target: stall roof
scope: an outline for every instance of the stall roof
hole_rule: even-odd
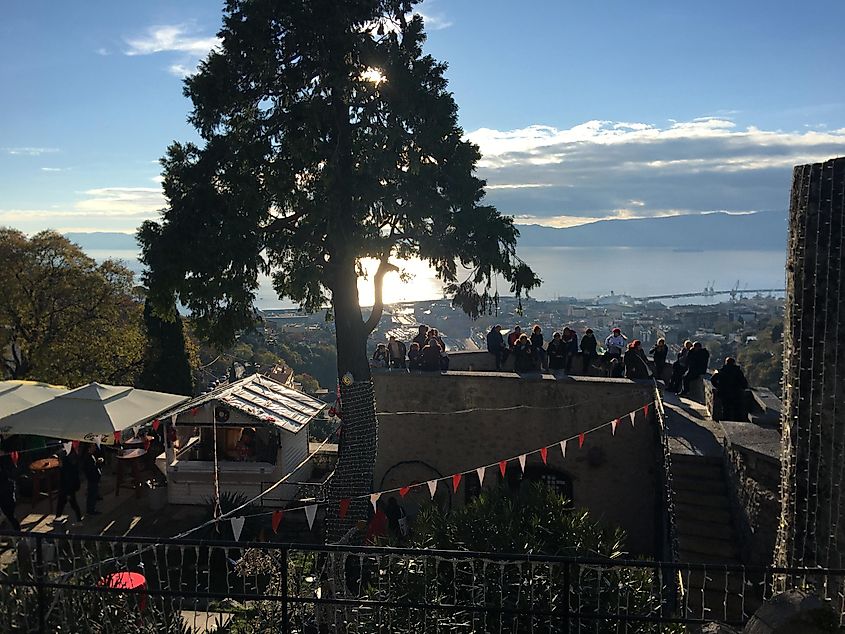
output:
[[[30,408],[50,400],[66,391],[66,388],[33,381],[11,380],[7,381],[0,381],[0,419]]]
[[[137,389],[125,386],[114,386],[92,383],[72,390],[63,391],[42,403],[3,418],[0,422],[0,433],[13,434],[25,434],[72,440],[94,441],[99,438],[104,444],[114,443],[114,433],[146,422],[161,412],[187,400],[185,396]]]
[[[326,407],[326,403],[312,397],[304,393],[286,386],[264,375],[255,374],[225,385],[207,394],[195,398],[181,405],[176,409],[163,415],[162,418],[185,412],[213,401],[218,401],[253,418],[258,422],[273,424],[293,433],[297,433]]]

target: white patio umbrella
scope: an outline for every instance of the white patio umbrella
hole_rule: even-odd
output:
[[[187,400],[186,396],[143,390],[122,386],[112,386],[92,383],[85,386],[64,392],[43,403],[0,419],[0,429],[6,434],[28,434],[62,439],[113,444],[115,440],[115,432],[125,430],[153,419],[159,414]]]
[[[30,408],[53,399],[54,397],[67,391],[66,388],[33,381],[11,380],[7,381],[0,381],[0,421],[5,417]],[[2,421],[0,424],[0,433],[7,433],[2,430]]]

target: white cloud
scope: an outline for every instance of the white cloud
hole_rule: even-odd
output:
[[[221,42],[218,37],[201,34],[191,25],[183,24],[176,25],[162,25],[150,27],[144,35],[126,40],[128,48],[124,51],[127,56],[141,56],[159,54],[177,54],[179,59],[167,66],[167,71],[176,77],[183,78],[195,72],[198,63],[203,58],[214,48],[218,47]]]
[[[44,172],[60,172],[67,171],[69,168],[44,167],[43,167],[39,169]]]
[[[5,147],[0,149],[4,152],[10,155],[33,156],[40,156],[44,154],[50,154],[59,152],[59,149],[55,148],[33,147]]]
[[[104,56],[108,56],[111,54],[109,50],[103,47],[101,47],[97,49],[96,48],[95,52],[97,55]]]
[[[414,12],[423,19],[425,27],[429,30],[440,30],[448,28],[453,25],[453,22],[444,17],[442,14],[438,14],[420,11]]]
[[[142,217],[152,217],[157,211],[165,206],[165,200],[161,188],[157,187],[108,187],[85,190],[82,194],[87,196],[73,205],[77,213],[96,215],[128,215]]]
[[[144,55],[166,52],[176,52],[185,53],[197,58],[204,57],[213,48],[220,44],[220,40],[215,36],[199,36],[193,33],[191,28],[186,25],[163,25],[150,27],[145,35],[127,40],[128,49],[124,53],[129,56]]]
[[[792,166],[821,161],[845,154],[845,129],[792,131],[766,130],[751,126],[743,129],[723,115],[662,124],[592,120],[564,129],[539,124],[513,130],[477,129],[466,136],[480,146],[479,176],[488,180],[488,199],[504,213],[538,222],[566,226],[572,217],[579,222],[608,217],[647,217],[724,209],[734,212],[787,208]]]

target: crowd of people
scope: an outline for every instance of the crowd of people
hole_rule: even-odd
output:
[[[418,333],[412,340],[409,347],[393,335],[389,335],[387,343],[378,343],[371,360],[372,367],[381,368],[439,371],[448,370],[449,366],[449,359],[445,345],[439,331],[422,324],[418,328]]]

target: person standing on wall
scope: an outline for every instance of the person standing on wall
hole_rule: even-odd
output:
[[[486,337],[487,349],[490,354],[494,355],[496,371],[501,371],[506,350],[504,338],[501,332],[501,325],[497,324],[491,328]]]
[[[423,324],[418,326],[418,333],[412,340],[412,342],[417,342],[421,351],[424,348],[428,340],[428,336],[427,336],[429,329],[427,325]]]
[[[693,343],[689,340],[685,340],[677,355],[677,358],[672,367],[672,376],[670,382],[669,389],[675,392],[679,392],[682,385],[682,380],[687,368],[687,358]]]
[[[560,333],[554,331],[552,339],[549,343],[547,349],[548,368],[553,371],[561,370],[565,368],[566,350],[565,345]]]
[[[665,342],[665,338],[659,338],[657,341],[655,346],[650,350],[654,363],[654,375],[657,380],[662,380],[668,352],[668,347]]]
[[[722,368],[712,375],[711,381],[721,402],[722,410],[720,419],[728,421],[748,421],[744,405],[744,395],[749,386],[743,372],[733,357],[727,357]]]
[[[678,394],[683,395],[689,392],[691,382],[705,374],[707,372],[709,363],[709,351],[699,342],[695,342],[687,355],[687,370],[683,377],[682,386],[682,391]]]
[[[591,328],[587,328],[581,340],[580,344],[583,360],[583,374],[588,376],[590,372],[589,371],[593,361],[597,358],[597,341]]]

